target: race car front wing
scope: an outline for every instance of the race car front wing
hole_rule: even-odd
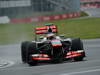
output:
[[[68,59],[81,56],[85,57],[85,55],[83,54],[85,54],[84,50],[80,50],[74,51],[70,50],[72,51],[67,52],[64,58],[67,59]],[[32,54],[32,59],[35,60],[51,60],[51,58],[46,54]]]

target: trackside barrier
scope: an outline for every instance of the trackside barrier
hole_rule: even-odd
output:
[[[91,2],[100,1],[100,0],[81,0],[81,2]]]
[[[95,3],[91,4],[93,3],[89,4],[81,4],[81,7],[91,7],[100,8],[100,4]]]
[[[10,18],[9,20],[8,16],[0,16],[0,24],[5,24],[10,22]]]
[[[79,17],[80,16],[80,12],[76,12],[74,13],[68,13],[56,15],[46,16],[33,17],[27,18],[15,18],[10,20],[11,23],[19,23],[26,22],[24,23],[32,22],[36,22],[49,21],[54,20],[65,19],[70,18]]]
[[[81,4],[82,2],[81,7],[91,7],[100,8],[100,0],[81,0]],[[84,3],[85,1],[85,5]]]

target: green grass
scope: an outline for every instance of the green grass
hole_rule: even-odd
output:
[[[59,31],[60,34],[64,34],[65,36],[72,37],[79,37],[83,39],[96,38],[100,38],[100,18],[88,18],[84,19],[67,19],[56,21],[52,21],[53,23],[58,25]]]
[[[100,38],[100,18],[91,18],[77,19],[73,18],[75,19],[67,19],[52,21],[37,23],[33,23],[17,24],[0,24],[0,44],[6,44],[13,43],[17,43],[27,40],[33,40],[34,36],[33,29],[35,26],[42,26],[39,24],[52,23],[53,23],[57,25],[58,26],[59,34],[63,34],[68,37],[79,37],[83,39],[98,38]]]
[[[81,17],[88,16],[88,14],[82,11],[81,12]]]

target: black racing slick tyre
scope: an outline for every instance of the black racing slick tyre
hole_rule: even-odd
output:
[[[27,48],[28,43],[29,45],[29,41],[24,41],[26,42],[22,42],[21,47],[21,54],[22,62],[25,63],[27,62],[26,54]]]
[[[34,42],[32,42],[28,44],[27,51],[27,62],[30,66],[34,66],[38,64],[38,61],[37,60],[33,60],[31,55],[33,54],[37,54],[38,52],[36,45],[36,43]]]
[[[80,38],[76,38],[72,39],[72,45],[71,50],[77,51],[78,50],[84,50],[82,40],[81,42]]]
[[[72,45],[71,50],[75,51],[80,50],[84,50],[82,40],[81,42],[80,38],[76,38],[72,39]],[[85,56],[85,50],[82,54],[82,56],[75,57],[74,60],[77,61],[82,61]]]

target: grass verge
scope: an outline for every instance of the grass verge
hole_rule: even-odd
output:
[[[41,26],[41,24],[49,23],[53,23],[57,25],[58,26],[59,34],[63,34],[68,37],[79,37],[83,39],[98,38],[100,38],[100,18],[91,18],[77,19],[73,18],[75,19],[67,19],[52,21],[44,22],[34,23],[18,24],[0,24],[0,44],[6,44],[13,43],[17,43],[27,40],[33,40],[34,37],[33,28],[37,26]]]

